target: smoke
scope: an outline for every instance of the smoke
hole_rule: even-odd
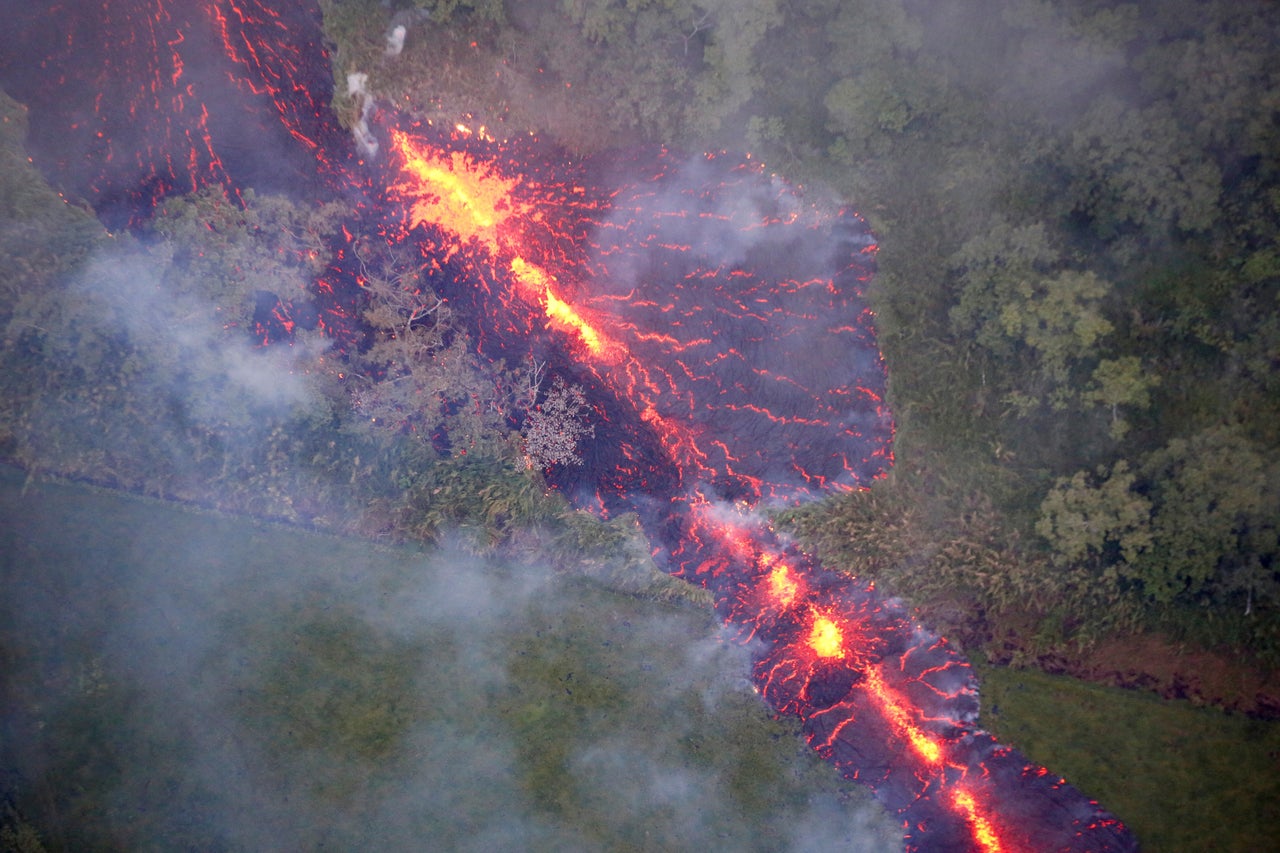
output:
[[[698,156],[684,158],[666,157],[654,179],[621,188],[608,215],[591,242],[599,259],[606,261],[609,273],[607,285],[624,293],[650,272],[642,266],[651,252],[634,251],[633,241],[658,252],[665,246],[681,246],[690,258],[704,261],[707,268],[743,266],[765,254],[789,249],[786,243],[796,237],[793,230],[766,227],[771,223],[794,220],[805,212],[801,198],[777,176],[733,174],[732,166],[714,157]],[[646,165],[623,161],[624,167],[642,174]]]
[[[371,158],[377,156],[379,144],[370,127],[369,122],[376,106],[374,97],[368,90],[368,73],[353,72],[346,75],[348,95],[355,101],[358,114],[357,119],[353,122],[351,130],[358,149],[364,155]]]
[[[0,481],[0,536],[5,542],[0,638],[7,660],[0,725],[0,764],[17,773],[8,794],[53,842],[70,847],[412,849],[427,837],[438,850],[656,848],[814,849],[813,816],[833,817],[867,849],[898,849],[896,828],[865,800],[849,808],[843,782],[806,749],[787,724],[771,720],[745,680],[746,653],[720,639],[709,615],[693,609],[652,604],[554,574],[541,562],[481,559],[451,544],[426,553],[387,549],[45,483],[20,494],[20,478],[8,472]],[[74,822],[42,810],[36,779],[61,803]]]
[[[652,177],[625,186],[613,197],[608,215],[588,240],[594,277],[576,300],[611,320],[603,325],[620,339],[631,360],[607,376],[615,388],[628,389],[636,404],[688,429],[690,448],[675,448],[686,488],[700,481],[721,499],[763,502],[810,497],[829,490],[864,485],[883,470],[892,428],[881,403],[885,378],[862,289],[874,266],[874,241],[864,221],[847,211],[819,208],[782,180],[727,156],[679,157],[664,151],[635,171]],[[638,382],[629,374],[631,362],[645,379]]]
[[[37,328],[43,337],[42,355],[33,371],[46,391],[29,396],[12,416],[16,456],[35,465],[100,480],[149,489],[177,489],[187,497],[186,483],[204,481],[197,491],[201,500],[214,500],[211,458],[223,459],[222,476],[258,454],[275,428],[319,413],[326,405],[319,383],[328,342],[314,333],[300,334],[291,346],[257,347],[245,327],[253,311],[254,276],[222,291],[222,305],[209,301],[218,290],[202,278],[208,271],[188,270],[175,263],[172,242],[145,247],[124,238],[98,251],[75,275],[59,298],[39,303],[19,320],[19,327]],[[277,278],[272,286],[288,285]]]
[[[207,298],[174,289],[167,259],[123,247],[93,257],[69,288],[72,300],[86,299],[88,311],[104,338],[122,332],[137,345],[145,360],[136,370],[156,384],[157,388],[199,422],[214,424],[227,421],[230,412],[239,411],[267,417],[283,417],[314,402],[318,395],[307,373],[310,364],[329,347],[321,337],[301,338],[295,346],[255,347],[245,328],[224,326],[218,319],[220,315],[244,315],[250,286],[231,296],[237,304],[224,307],[211,304]],[[283,282],[266,281],[262,284],[279,287]]]
[[[398,24],[389,31],[386,37],[386,41],[385,54],[389,57],[399,56],[404,47],[407,30],[403,24]]]

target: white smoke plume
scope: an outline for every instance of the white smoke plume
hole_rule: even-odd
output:
[[[406,27],[402,24],[398,24],[389,31],[386,37],[386,43],[385,52],[387,56],[392,57],[399,56],[403,50],[407,31]]]
[[[106,497],[75,487],[38,483],[22,495],[20,477],[0,475],[0,535],[21,550],[0,576],[12,594],[0,600],[0,639],[10,656],[0,713],[0,731],[22,736],[0,744],[5,766],[31,770],[55,753],[65,773],[87,761],[71,795],[121,847],[268,849],[415,849],[428,837],[435,849],[814,849],[816,828],[796,824],[821,816],[870,849],[901,849],[894,822],[865,800],[849,811],[842,781],[764,708],[743,681],[747,661],[740,648],[717,639],[712,619],[696,610],[642,601],[555,577],[544,564],[480,559],[449,545],[425,554],[187,512],[154,502]]]
[[[352,126],[352,133],[358,149],[364,155],[371,158],[377,156],[379,149],[379,143],[368,124],[375,108],[375,99],[368,89],[368,73],[354,72],[347,75],[347,90],[358,108],[358,117]]]

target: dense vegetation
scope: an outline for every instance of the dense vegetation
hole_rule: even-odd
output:
[[[1202,643],[1227,643],[1272,661],[1280,651],[1277,510],[1280,505],[1280,309],[1278,13],[1268,3],[959,2],[942,8],[913,0],[701,2],[384,3],[323,2],[337,79],[365,72],[372,95],[422,118],[467,119],[502,134],[533,130],[579,154],[646,139],[683,147],[745,147],[816,194],[857,201],[880,237],[880,271],[871,288],[898,426],[896,471],[869,490],[782,512],[779,518],[832,564],[879,580],[973,642],[1015,631],[1028,651],[1090,642],[1115,631],[1160,629]],[[301,330],[291,346],[254,347],[249,322],[263,293],[302,301],[343,214],[333,206],[246,195],[242,206],[211,193],[169,200],[143,234],[110,234],[48,189],[23,156],[23,110],[4,103],[0,451],[27,467],[339,530],[427,539],[461,525],[484,548],[538,525],[569,554],[584,543],[626,543],[632,531],[573,514],[527,463],[540,411],[581,418],[570,389],[540,386],[537,366],[484,365],[405,259],[364,246],[370,347],[338,357],[318,332]],[[388,53],[386,35],[396,22],[409,28],[403,52]],[[336,108],[349,121],[356,107],[339,84]]]

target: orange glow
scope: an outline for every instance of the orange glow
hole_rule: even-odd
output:
[[[512,202],[511,194],[521,180],[504,177],[485,165],[474,162],[464,152],[454,151],[449,153],[417,148],[407,134],[393,129],[392,140],[404,161],[404,170],[411,180],[395,188],[413,199],[409,219],[411,228],[425,222],[438,225],[454,233],[465,241],[474,238],[486,246],[496,256],[501,246],[497,231],[506,221],[520,212]]]
[[[820,658],[842,658],[846,655],[843,646],[843,633],[840,627],[828,617],[819,614],[814,617],[813,624],[808,639],[808,645]]]
[[[792,605],[798,593],[798,582],[791,574],[789,567],[783,563],[778,563],[770,572],[767,583],[770,597],[775,601],[780,609],[786,609]]]
[[[963,812],[971,828],[974,840],[981,850],[987,853],[998,853],[1004,849],[994,828],[990,821],[980,813],[977,803],[971,794],[962,790],[955,790],[952,799],[955,806]]]
[[[550,284],[555,280],[543,270],[517,255],[510,261],[510,269],[528,299],[541,302],[549,321],[565,330],[575,332],[592,356],[599,358],[615,354],[619,345],[608,341],[587,321],[576,312],[573,307],[558,297]]]
[[[495,260],[506,251],[515,252],[509,236],[500,235],[500,230],[508,221],[527,212],[512,196],[522,178],[503,176],[486,164],[477,162],[461,151],[444,152],[417,145],[409,135],[392,129],[393,144],[403,160],[406,179],[393,188],[410,199],[409,228],[428,223],[444,228],[464,241],[475,240],[485,247]],[[516,252],[508,265],[526,299],[540,304],[551,324],[576,334],[591,355],[598,358],[617,354],[619,346],[607,340],[569,304],[553,292],[554,277]],[[468,129],[458,126],[459,132],[471,133]]]
[[[918,755],[929,764],[937,765],[941,758],[941,747],[935,740],[917,726],[909,717],[903,706],[904,701],[885,683],[877,668],[868,668],[865,673],[865,683],[867,690],[877,698],[886,717],[891,723],[907,740]]]
[[[605,346],[597,332],[568,305],[557,297],[548,289],[545,293],[545,307],[546,313],[549,318],[575,330],[589,351],[596,356],[602,356],[605,351]]]

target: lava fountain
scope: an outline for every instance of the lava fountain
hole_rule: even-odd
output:
[[[977,727],[978,687],[959,652],[869,585],[825,568],[784,541],[750,511],[757,506],[864,487],[892,465],[892,420],[882,401],[886,377],[862,289],[874,270],[875,242],[863,220],[850,210],[819,210],[757,165],[721,154],[683,157],[662,150],[573,165],[529,141],[502,143],[460,127],[446,132],[384,116],[375,191],[326,109],[331,87],[315,7],[247,0],[184,3],[156,1],[94,6],[93,18],[59,15],[60,7],[24,12],[17,31],[56,30],[25,44],[6,44],[5,83],[20,100],[41,105],[31,124],[38,165],[93,204],[107,222],[137,222],[164,195],[208,186],[272,188],[254,164],[290,162],[298,184],[356,196],[387,241],[416,251],[423,280],[457,307],[485,356],[519,361],[531,354],[588,392],[597,434],[582,467],[547,470],[549,480],[584,507],[639,515],[659,564],[710,591],[718,616],[754,650],[753,683],[771,709],[798,717],[812,747],[901,818],[909,851],[1129,851],[1137,844],[1122,824],[1078,791]],[[333,294],[358,292],[358,285],[317,281],[318,301],[332,297],[325,329],[341,340],[355,339],[354,314]],[[75,61],[81,44],[103,45],[104,34],[120,60],[107,71]],[[42,72],[31,80],[13,72],[26,57]],[[244,156],[249,145],[272,147],[272,157]],[[87,101],[68,103],[68,92],[95,92]]]

